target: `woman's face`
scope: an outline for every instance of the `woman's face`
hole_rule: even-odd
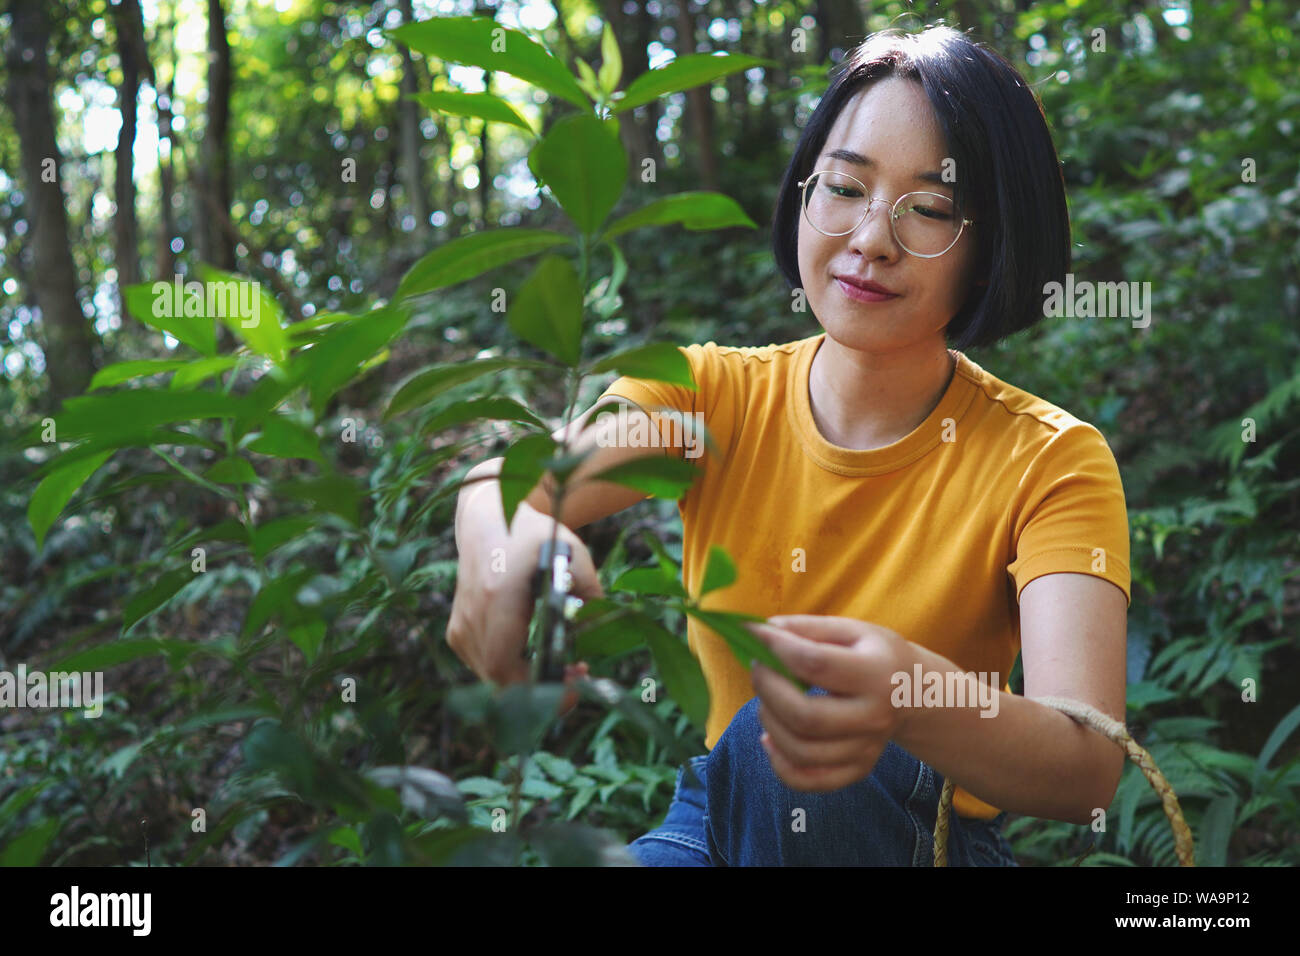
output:
[[[973,226],[966,226],[956,244],[940,257],[927,259],[914,256],[900,248],[891,230],[889,205],[874,202],[865,220],[850,234],[830,238],[813,228],[802,211],[799,217],[798,256],[800,275],[809,305],[829,336],[846,347],[862,351],[889,352],[915,347],[944,347],[943,330],[968,297],[976,255]],[[866,187],[868,196],[884,199],[890,204],[908,192],[927,191],[953,197],[953,183],[941,181],[947,152],[943,135],[920,83],[894,76],[878,80],[852,97],[842,108],[811,171],[830,170],[851,174]],[[885,287],[893,296],[880,301],[863,302],[851,297],[836,276],[848,276]],[[867,160],[865,165],[844,155],[847,151]],[[954,169],[948,179],[962,175],[962,169]]]

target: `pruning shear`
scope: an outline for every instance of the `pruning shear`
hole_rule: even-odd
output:
[[[531,592],[533,607],[528,639],[522,653],[523,658],[532,660],[532,673],[534,681],[563,682],[564,667],[568,653],[567,627],[584,604],[583,600],[571,594],[572,582],[571,565],[573,553],[568,542],[548,537],[542,542],[536,567],[531,578]]]

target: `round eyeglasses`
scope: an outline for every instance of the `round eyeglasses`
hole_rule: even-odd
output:
[[[935,258],[949,251],[960,237],[966,225],[974,225],[973,220],[957,218],[953,201],[948,196],[926,191],[916,191],[904,195],[892,204],[890,223],[895,240],[909,254],[923,258]],[[865,220],[873,203],[887,200],[867,197],[866,187],[855,178],[845,173],[821,170],[797,184],[802,190],[802,210],[810,225],[822,234],[833,237],[851,234]]]

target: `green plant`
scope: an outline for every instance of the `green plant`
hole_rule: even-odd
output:
[[[450,689],[443,716],[488,729],[495,749],[517,756],[509,839],[483,840],[500,821],[479,811],[496,791],[479,781],[463,789],[443,774],[405,762],[397,724],[412,702],[376,651],[376,631],[414,606],[421,587],[447,587],[454,562],[418,563],[422,553],[445,546],[447,527],[432,528],[464,481],[453,474],[417,501],[425,478],[484,441],[465,427],[507,420],[523,432],[507,448],[501,480],[506,520],[547,469],[556,477],[558,502],[579,459],[553,440],[540,416],[516,399],[465,393],[490,375],[563,376],[566,420],[573,415],[583,376],[615,372],[692,385],[685,359],[675,345],[649,344],[593,359],[584,358],[584,317],[614,315],[628,269],[616,239],[632,231],[676,223],[695,230],[754,225],[732,200],[699,191],[665,197],[611,221],[628,175],[615,112],[762,62],[750,57],[686,56],[617,90],[621,72],[609,34],[601,74],[574,78],[534,40],[482,18],[449,18],[401,27],[394,35],[424,54],[509,72],[579,107],[535,140],[529,164],[573,226],[571,230],[510,228],[472,234],[439,246],[409,268],[393,303],[286,324],[277,301],[244,278],[205,269],[198,288],[143,284],[124,290],[133,316],[169,334],[197,356],[118,363],[97,373],[88,391],[27,432],[23,443],[42,454],[27,512],[38,550],[63,509],[85,485],[103,502],[124,502],[131,489],[182,483],[217,502],[220,520],[185,529],[136,566],[139,584],[121,611],[118,641],[71,641],[57,669],[104,670],[164,658],[167,681],[189,684],[187,715],[161,726],[112,725],[130,736],[105,763],[116,780],[143,779],[150,761],[170,761],[191,735],[236,727],[243,767],[219,794],[192,797],[216,823],[184,856],[189,861],[292,801],[313,810],[308,834],[280,858],[284,864],[326,852],[337,862],[572,862],[598,858],[619,843],[609,832],[570,822],[598,795],[603,806],[623,784],[663,785],[663,768],[630,774],[609,767],[610,737],[598,735],[598,760],[581,770],[539,750],[562,687],[528,683],[496,693],[484,684]],[[742,659],[781,664],[740,624],[752,616],[704,610],[698,598],[733,581],[736,568],[720,549],[712,554],[699,597],[682,591],[679,566],[654,539],[655,566],[625,569],[610,585],[611,597],[588,603],[577,623],[577,652],[598,665],[647,646],[681,713],[675,730],[664,714],[604,677],[584,682],[583,691],[644,734],[647,745],[678,761],[697,752],[708,705],[706,684],[691,653],[659,617],[694,615],[715,626]],[[427,366],[404,379],[387,403],[383,421],[418,414],[418,424],[371,470],[353,468],[320,441],[332,430],[354,445],[355,421],[327,415],[341,394],[386,360],[409,322],[412,299],[544,252],[507,311],[508,328],[542,357],[497,357]],[[246,602],[241,623],[199,643],[150,633],[160,616],[211,605],[214,598]],[[685,462],[646,459],[600,476],[668,499],[684,493],[695,473]],[[511,123],[510,106],[487,93],[422,95],[426,106]],[[564,822],[525,819],[536,796],[557,795],[556,785],[572,792]],[[38,860],[55,829],[44,820],[22,830],[17,845]],[[33,784],[6,803],[0,826],[17,827],[40,789]],[[224,323],[240,344],[232,354],[219,354],[214,322]],[[224,308],[212,309],[212,288],[227,291]],[[597,257],[608,260],[608,273],[595,275]],[[220,679],[201,687],[200,672]],[[166,387],[143,382],[169,375]]]

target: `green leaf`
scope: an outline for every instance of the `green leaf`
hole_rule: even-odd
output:
[[[664,545],[654,533],[648,529],[642,532],[641,538],[655,555],[659,565],[665,574],[676,579],[680,579],[680,565],[667,551]]]
[[[161,428],[131,436],[110,436],[106,438],[82,441],[70,448],[45,460],[30,476],[37,481],[75,462],[90,458],[104,451],[127,447],[150,447],[156,445],[178,445],[201,446],[218,453],[224,451],[224,447],[204,437],[172,428]]]
[[[240,456],[236,455],[222,459],[212,466],[203,476],[214,483],[234,484],[248,484],[255,483],[259,480],[255,471],[247,460]]]
[[[338,474],[328,474],[315,478],[281,482],[277,487],[278,493],[310,502],[323,511],[338,515],[355,527],[359,522],[359,501],[362,493],[354,480]]]
[[[342,387],[361,373],[365,363],[401,332],[410,318],[409,311],[399,307],[385,307],[357,316],[355,320],[332,327],[319,341],[294,356],[291,365],[291,379],[295,386],[305,382],[310,392],[314,414],[319,418],[331,397]]]
[[[529,153],[530,168],[539,181],[550,188],[560,206],[581,231],[588,234],[595,233],[603,223],[621,195],[627,175],[627,157],[621,143],[604,122],[590,115],[571,115],[556,122],[547,134]]]
[[[505,523],[509,527],[518,506],[538,484],[545,470],[545,465],[557,448],[556,442],[548,435],[530,435],[520,439],[507,450],[502,463],[499,478]]]
[[[203,645],[182,641],[155,639],[132,639],[128,640],[112,640],[69,656],[52,669],[66,671],[94,671],[101,670],[156,654],[165,654],[173,661],[180,660],[201,649]]]
[[[600,277],[588,293],[584,305],[589,305],[594,313],[602,319],[610,319],[624,303],[619,291],[628,274],[628,266],[626,260],[617,243],[610,242],[605,245],[609,249],[612,261],[612,273]]]
[[[393,548],[374,548],[374,556],[390,586],[395,589],[399,589],[411,568],[422,546],[417,542],[407,541]]]
[[[460,822],[466,821],[468,817],[463,798],[455,783],[447,776],[431,769],[415,766],[383,766],[365,770],[365,776],[382,787],[400,790],[401,805],[424,818],[432,820],[444,816],[450,816]]]
[[[414,840],[414,850],[422,856],[420,862],[425,865],[462,867],[467,866],[510,866],[516,862],[520,851],[518,838],[511,832],[496,833],[474,826],[436,829],[422,834]]]
[[[700,752],[698,735],[692,734],[679,737],[668,723],[656,714],[654,708],[647,706],[636,692],[629,693],[612,680],[581,678],[573,683],[582,698],[596,701],[612,709],[661,745],[665,749],[664,758],[671,762],[683,763]],[[626,778],[626,774],[619,774],[620,782],[610,783],[610,787],[617,789]],[[584,768],[584,772],[595,774],[601,769],[589,766]]]
[[[548,430],[546,424],[524,405],[510,398],[495,397],[466,401],[459,401],[438,412],[422,426],[419,433],[421,438],[469,421],[490,420],[502,420],[519,422],[531,425],[542,431]]]
[[[121,747],[99,764],[97,772],[104,775],[111,776],[119,780],[124,776],[125,772],[138,756],[148,741],[137,741]]]
[[[0,853],[0,867],[32,867],[40,864],[51,841],[60,828],[60,821],[58,817],[49,817],[10,840]]]
[[[669,343],[650,343],[607,356],[595,363],[588,371],[592,374],[600,374],[613,371],[619,375],[665,382],[682,386],[694,391],[699,390],[693,378],[689,361],[680,347]]]
[[[656,99],[668,93],[689,89],[727,75],[754,67],[774,65],[772,61],[746,55],[715,56],[707,54],[686,54],[678,57],[663,67],[644,73],[629,85],[623,97],[615,101],[613,108],[615,112],[623,112]]]
[[[411,96],[422,104],[434,110],[455,115],[481,118],[487,121],[506,123],[520,128],[531,134],[536,134],[531,125],[507,101],[487,92],[470,93],[458,91],[436,91],[429,93],[418,93]]]
[[[170,599],[195,577],[195,572],[186,567],[168,572],[155,580],[148,588],[129,599],[123,612],[122,632],[127,631],[136,623],[154,612]]]
[[[1199,849],[1197,864],[1203,867],[1222,867],[1226,865],[1228,844],[1233,831],[1236,817],[1237,797],[1233,794],[1223,794],[1214,798],[1207,807],[1200,822]]]
[[[274,550],[287,542],[312,529],[317,525],[316,517],[309,515],[292,515],[275,519],[252,529],[252,549],[257,561],[262,561]]]
[[[630,621],[638,612],[628,612],[614,615],[583,628],[575,636],[575,648],[578,659],[593,662],[614,658],[642,649],[644,643],[636,626]],[[584,604],[583,613],[588,608]]]
[[[58,442],[73,441],[84,438],[127,440],[151,433],[154,428],[165,424],[207,418],[236,418],[250,410],[247,401],[241,397],[210,392],[181,392],[144,388],[133,388],[112,393],[77,396],[64,402],[62,409],[54,416]],[[31,430],[31,437],[39,441],[38,425]]]
[[[326,625],[324,621],[318,619],[290,627],[289,632],[289,638],[302,652],[306,661],[309,665],[315,661],[326,632]]]
[[[1268,737],[1256,760],[1253,777],[1257,788],[1258,784],[1274,756],[1290,736],[1300,725],[1300,704],[1286,714],[1278,723]]]
[[[287,785],[300,792],[312,790],[316,775],[315,762],[311,753],[301,740],[284,729],[276,719],[258,721],[245,739],[242,747],[245,764],[252,771],[276,771]]]
[[[214,376],[249,360],[243,356],[218,356],[213,358],[198,359],[188,363],[174,374],[168,388],[178,391],[192,388]]]
[[[1149,681],[1140,681],[1129,686],[1128,691],[1127,707],[1132,710],[1140,710],[1151,705],[1173,699],[1178,695],[1157,683]]]
[[[637,490],[657,498],[673,500],[679,499],[691,486],[699,472],[689,461],[666,455],[646,455],[615,465],[588,478],[617,483]]]
[[[248,450],[261,454],[287,459],[304,459],[324,463],[319,447],[319,440],[314,431],[297,424],[286,417],[277,415],[269,417],[262,422],[260,436],[247,445]]]
[[[215,317],[245,342],[249,349],[278,363],[284,362],[287,350],[287,337],[283,327],[284,313],[273,296],[264,290],[259,282],[201,264],[199,270],[211,303],[218,306]]]
[[[714,630],[724,639],[742,665],[748,670],[751,661],[757,659],[759,663],[776,671],[791,680],[802,693],[810,688],[791,673],[783,662],[756,636],[744,626],[744,621],[765,621],[762,617],[734,612],[708,611],[689,605],[681,609]]]
[[[213,356],[216,352],[215,328],[211,317],[206,314],[206,303],[200,308],[192,309],[199,314],[185,315],[186,303],[196,303],[203,298],[200,283],[194,282],[179,286],[174,282],[159,281],[126,286],[121,289],[127,310],[137,319],[144,323],[169,333],[176,339],[206,356]],[[196,295],[187,295],[185,289],[187,284]]]
[[[451,388],[490,373],[508,368],[552,369],[549,363],[530,360],[497,357],[473,361],[435,365],[418,372],[404,381],[398,388],[384,413],[385,421],[413,407],[425,404]]]
[[[607,95],[615,91],[622,77],[623,66],[619,47],[611,26],[607,20],[603,27],[601,45],[602,63],[599,73],[599,88]]]
[[[601,241],[608,241],[627,232],[641,228],[679,223],[691,231],[711,230],[739,226],[757,228],[756,224],[733,199],[719,193],[707,191],[691,191],[666,197],[651,203],[613,222],[601,236]]]
[[[335,829],[330,833],[328,840],[331,844],[339,846],[349,851],[359,859],[365,855],[362,848],[359,835],[355,827],[343,826]]]
[[[569,760],[546,751],[539,751],[533,755],[533,761],[552,779],[562,784],[567,783],[575,777],[577,772],[573,763]]]
[[[516,335],[572,367],[579,362],[582,330],[582,298],[577,274],[570,261],[550,254],[540,262],[531,277],[523,284],[507,314],[507,325]]]
[[[396,296],[398,300],[420,295],[473,278],[501,265],[569,243],[571,239],[560,233],[543,229],[504,228],[473,233],[444,243],[417,261],[406,273],[400,283]]]
[[[492,710],[494,739],[500,753],[508,755],[531,752],[540,742],[545,732],[557,717],[557,708],[566,688],[562,684],[523,682],[507,686],[495,700]]]
[[[140,360],[116,363],[100,370],[94,376],[87,391],[92,391],[124,382],[135,378],[148,376],[173,370],[190,364],[188,360]]]
[[[638,862],[627,849],[626,840],[609,830],[599,829],[586,824],[566,823],[543,823],[528,831],[528,841],[547,867],[580,867],[639,866]]]
[[[53,470],[42,480],[33,493],[27,509],[27,517],[34,534],[38,551],[43,547],[43,542],[47,532],[74,494],[105,461],[113,454],[113,450],[107,450],[86,458],[74,461]]]
[[[394,38],[426,56],[509,74],[562,98],[584,110],[591,110],[591,104],[563,63],[525,34],[502,25],[489,17],[438,17],[405,25],[389,31]]]
[[[711,545],[709,552],[706,567],[700,589],[700,597],[710,592],[727,587],[734,583],[737,577],[737,571],[733,562],[724,549],[716,545]]]
[[[703,732],[706,728],[709,706],[709,691],[698,661],[685,643],[675,635],[656,625],[652,628],[643,628],[642,632],[651,649],[657,667],[669,694],[695,726]]]
[[[580,58],[575,58],[580,76],[579,85],[588,96],[595,100],[599,98],[601,94],[600,83],[596,73],[586,61]]]
[[[241,633],[246,637],[256,633],[269,620],[279,612],[285,617],[293,617],[296,607],[294,596],[303,584],[315,576],[314,570],[299,568],[285,573],[263,584],[249,607]]]
[[[52,778],[46,778],[16,791],[0,802],[0,829],[4,828],[7,824],[16,819],[18,814],[39,795],[46,789],[56,783]]]
[[[622,591],[637,594],[667,595],[685,599],[687,595],[681,583],[658,566],[649,568],[632,568],[622,573],[610,586],[610,591]]]

